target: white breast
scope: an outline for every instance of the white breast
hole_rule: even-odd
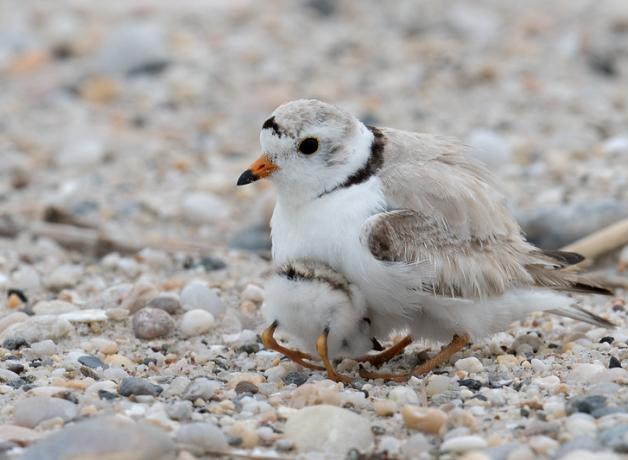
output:
[[[301,258],[309,258],[321,261],[342,272],[350,279],[355,278],[354,274],[370,255],[360,243],[360,231],[365,220],[372,215],[383,210],[385,201],[378,178],[374,177],[367,182],[333,192],[303,205],[293,205],[284,199],[278,199],[271,222],[272,233],[273,258],[276,265]]]

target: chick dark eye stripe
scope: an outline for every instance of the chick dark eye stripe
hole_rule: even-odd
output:
[[[350,187],[366,181],[380,169],[383,163],[383,152],[386,141],[386,138],[382,132],[377,128],[372,126],[368,126],[368,129],[373,133],[374,137],[371,147],[371,153],[365,165],[348,177],[345,181],[331,189],[322,193],[318,196],[319,198],[340,189]]]

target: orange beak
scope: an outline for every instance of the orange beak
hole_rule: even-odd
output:
[[[263,154],[245,171],[241,174],[237,182],[238,187],[239,186],[248,184],[270,175],[278,169],[278,167],[270,158],[267,154]]]

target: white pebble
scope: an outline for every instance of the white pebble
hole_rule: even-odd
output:
[[[264,290],[260,287],[256,285],[252,284],[248,284],[242,292],[241,297],[242,300],[249,300],[256,303],[261,303],[264,299]]]
[[[483,366],[481,362],[475,357],[469,357],[465,358],[456,361],[455,366],[456,369],[465,371],[471,373],[475,373],[483,371]]]
[[[628,136],[616,136],[606,140],[602,145],[602,150],[605,154],[610,155],[628,155]]]
[[[399,405],[410,404],[416,404],[420,402],[416,393],[413,389],[403,386],[399,386],[392,389],[389,393],[389,399],[395,402]]]
[[[56,344],[51,340],[41,340],[43,341],[36,342],[31,344],[31,350],[34,355],[40,357],[50,356],[56,353],[57,349]]]
[[[487,443],[482,437],[471,435],[466,436],[460,436],[449,439],[444,442],[441,446],[441,452],[465,452],[470,450],[481,449],[487,447]]]
[[[221,199],[209,193],[196,192],[185,195],[182,200],[181,209],[183,216],[189,221],[197,223],[212,223],[224,219],[229,213],[226,203]]]
[[[451,383],[450,377],[443,375],[432,375],[429,380],[429,382],[426,387],[426,393],[428,396],[432,396],[444,393],[446,391],[447,391]]]
[[[596,432],[597,428],[596,424],[594,420],[590,415],[581,413],[577,413],[572,415],[567,419],[566,423],[566,427],[568,432],[575,436],[592,436]]]
[[[225,307],[222,301],[215,290],[211,289],[204,283],[200,281],[192,281],[185,286],[181,292],[180,297],[180,301],[183,309],[188,310],[201,309],[209,312],[216,317],[224,313]]]
[[[38,289],[41,285],[41,281],[39,275],[35,269],[31,266],[26,265],[20,268],[12,274],[11,279],[11,286],[15,288],[21,289],[27,291],[34,291]]]
[[[198,309],[188,311],[184,314],[180,325],[180,329],[183,335],[189,337],[195,336],[206,333],[212,328],[215,323],[215,320],[213,315],[207,311]]]
[[[557,387],[561,383],[559,377],[552,375],[546,377],[533,379],[532,383],[533,383],[542,388],[546,389],[551,390]]]

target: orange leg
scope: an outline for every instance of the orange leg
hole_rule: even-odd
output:
[[[261,335],[262,342],[267,349],[271,349],[281,353],[298,364],[304,367],[315,370],[325,370],[325,368],[303,360],[312,360],[312,357],[308,354],[300,351],[287,348],[278,343],[274,337],[275,331],[278,325],[278,321],[274,321]]]
[[[367,379],[377,379],[379,378],[401,382],[408,380],[412,375],[422,375],[427,373],[439,366],[447,362],[454,354],[462,349],[469,341],[468,336],[462,336],[454,335],[452,341],[441,349],[437,354],[424,363],[418,366],[408,373],[404,374],[378,373],[368,371],[360,365],[360,376]]]
[[[329,358],[328,353],[327,339],[329,334],[329,330],[327,327],[322,334],[318,338],[316,343],[316,347],[319,354],[327,371],[328,378],[337,382],[350,383],[353,381],[350,377],[343,375],[337,373],[334,367]]]
[[[354,359],[359,362],[368,362],[375,366],[380,366],[386,362],[390,360],[399,354],[402,353],[405,348],[413,342],[412,338],[408,335],[395,344],[388,348],[376,354],[370,355],[365,355]]]

